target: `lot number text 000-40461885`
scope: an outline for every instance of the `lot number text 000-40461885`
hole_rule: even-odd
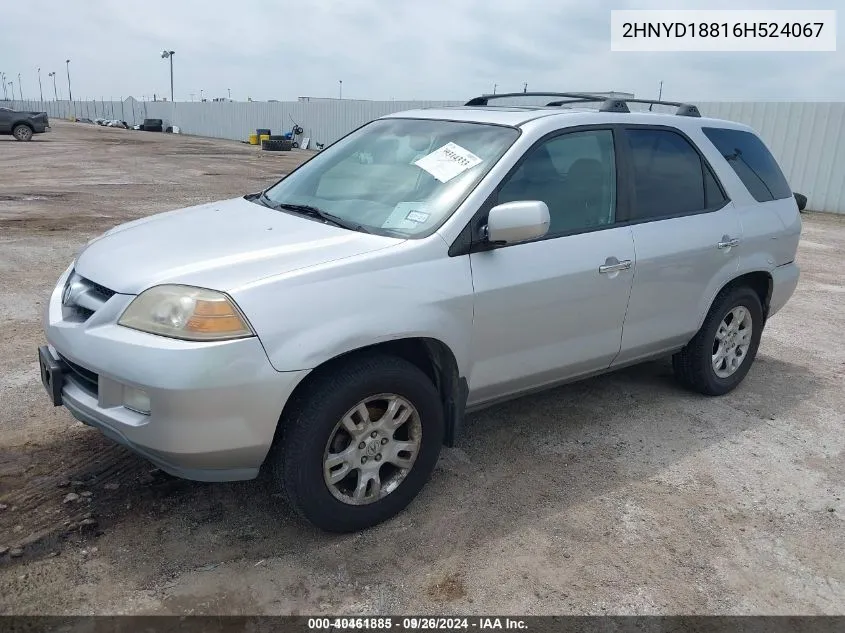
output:
[[[782,51],[836,51],[836,10],[612,10],[611,15],[611,51],[657,51]]]

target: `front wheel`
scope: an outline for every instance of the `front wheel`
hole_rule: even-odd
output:
[[[15,139],[19,141],[31,141],[33,134],[33,130],[29,126],[20,124],[14,127],[12,133]]]
[[[724,290],[717,296],[699,332],[682,350],[673,356],[673,369],[678,380],[685,386],[706,395],[722,395],[731,391],[745,378],[756,356],[764,324],[763,311],[759,296],[749,287],[736,287]]]
[[[437,461],[444,434],[443,410],[437,390],[428,376],[414,365],[400,358],[374,355],[355,358],[316,377],[293,398],[281,421],[282,427],[271,457],[275,480],[280,484],[292,505],[313,524],[328,531],[347,532],[364,529],[390,518],[405,508],[425,485]]]

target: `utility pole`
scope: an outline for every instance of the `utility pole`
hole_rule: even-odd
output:
[[[67,75],[68,85],[69,95],[69,99],[71,102],[73,101],[72,94],[70,77],[69,72],[69,64],[71,60],[67,58],[66,63]]]
[[[41,68],[39,66],[38,69],[37,67],[39,87],[40,97],[41,102],[43,103],[43,93],[41,79],[40,72]]]
[[[175,51],[169,50],[164,50],[161,54],[161,58],[169,58],[170,66],[170,76],[171,98],[171,102],[175,101],[174,100],[173,65],[173,56],[175,55]]]
[[[662,97],[663,81],[661,79],[659,86],[658,102],[659,101],[663,98]],[[653,107],[654,104],[650,104],[649,109],[649,111],[652,111]]]

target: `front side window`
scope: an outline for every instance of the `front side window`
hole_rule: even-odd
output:
[[[613,223],[615,218],[616,178],[613,133],[608,130],[590,130],[564,134],[543,142],[530,150],[515,171],[499,186],[498,203],[528,200],[541,200],[548,206],[551,220],[547,235],[552,236],[593,229]]]
[[[501,126],[451,121],[396,118],[377,120],[359,129],[328,148],[264,193],[271,203],[315,207],[352,225],[359,225],[364,230],[381,234],[414,237],[430,233],[449,217],[461,202],[518,137],[517,129]]]
[[[632,206],[632,220],[646,220],[699,212],[720,207],[727,201],[709,167],[690,143],[681,135],[670,130],[633,128],[626,131],[631,153],[634,183],[634,198]]]
[[[756,135],[747,131],[722,128],[702,128],[704,133],[716,147],[730,165],[756,201],[762,202],[793,197],[792,191],[778,164],[768,149]]]

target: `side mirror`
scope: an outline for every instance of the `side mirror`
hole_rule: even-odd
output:
[[[503,203],[494,207],[489,211],[486,235],[488,242],[509,244],[531,240],[544,236],[548,231],[550,224],[550,217],[547,205],[543,201],[530,200]]]
[[[794,195],[799,211],[804,211],[807,203],[807,196],[799,193],[794,193]]]

